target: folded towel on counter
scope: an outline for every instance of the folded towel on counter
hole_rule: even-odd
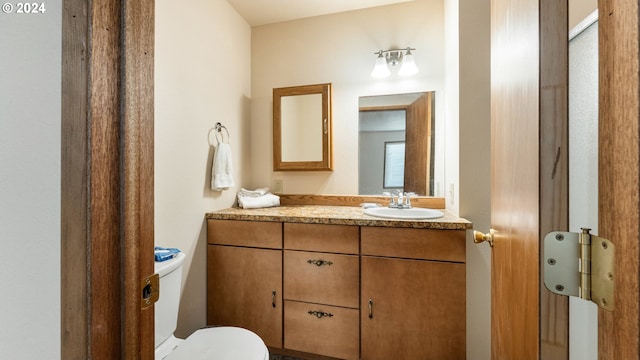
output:
[[[262,195],[256,195],[254,192],[265,189],[259,189],[254,191],[249,191],[250,195],[246,195],[242,190],[237,194],[238,203],[239,207],[246,209],[261,208],[274,207],[280,205],[280,197],[269,192],[266,192]]]
[[[180,254],[180,250],[176,248],[167,248],[156,246],[155,245],[154,252],[154,257],[156,262],[160,262],[168,260],[174,258],[179,252]]]
[[[232,162],[230,146],[228,143],[218,143],[215,150],[212,168],[211,188],[216,191],[226,190],[234,186],[234,182],[232,172]]]
[[[255,190],[248,190],[244,188],[241,188],[240,192],[238,194],[239,196],[248,197],[256,197],[263,196],[269,193],[269,188],[259,188]]]

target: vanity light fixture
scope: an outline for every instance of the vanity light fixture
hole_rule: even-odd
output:
[[[408,76],[416,74],[419,70],[415,63],[413,55],[411,52],[414,48],[408,47],[404,49],[381,50],[375,53],[378,55],[373,71],[371,72],[371,76],[375,78],[383,78],[388,76],[391,74],[390,67],[394,67],[400,64],[400,68],[397,73],[401,76]]]

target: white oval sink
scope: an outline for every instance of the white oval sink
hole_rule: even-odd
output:
[[[375,208],[368,208],[364,210],[364,213],[368,215],[384,218],[401,219],[434,219],[439,218],[445,216],[441,211],[433,209],[421,208],[416,208],[402,209],[383,207],[377,207]]]

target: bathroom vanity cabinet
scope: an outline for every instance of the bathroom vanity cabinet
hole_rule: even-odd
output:
[[[463,219],[453,218],[452,223],[398,222],[378,220],[362,214],[355,208],[353,218],[343,214],[334,218],[315,209],[301,220],[299,207],[295,216],[285,216],[287,209],[279,208],[274,216],[233,209],[208,215],[208,324],[242,326],[254,331],[270,346],[272,352],[317,358],[362,359],[465,359],[465,233],[470,224]]]

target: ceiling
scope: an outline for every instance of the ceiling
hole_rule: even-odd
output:
[[[229,4],[252,26],[256,26],[302,18],[321,15],[392,4],[411,1],[414,0],[228,0]],[[571,10],[569,15],[573,17],[570,23],[570,29],[574,26],[592,11],[597,8],[597,0],[569,0]]]
[[[256,26],[309,17],[328,14],[373,7],[398,3],[413,1],[414,0],[228,0],[229,4],[252,26]]]

